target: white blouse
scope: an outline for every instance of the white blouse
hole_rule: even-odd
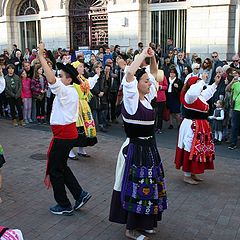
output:
[[[207,85],[206,89],[203,90],[204,85],[205,87],[205,82],[202,80],[201,80],[195,84],[191,85],[189,89],[186,93],[185,96],[185,100],[187,104],[192,104],[198,97],[202,102],[206,102],[205,103],[212,97],[216,90],[217,86],[214,82],[212,85]]]
[[[4,75],[0,76],[0,93],[2,93],[4,91],[5,87],[5,78],[2,76]]]
[[[135,79],[133,81],[129,82],[126,81],[126,78],[125,75],[122,81],[123,89],[123,100],[124,106],[126,110],[130,115],[134,115],[136,112],[138,107],[139,101],[139,96],[138,87],[137,89],[138,81],[137,81],[135,76]],[[152,109],[152,107],[150,103],[153,98],[154,98],[156,89],[154,84],[151,84],[150,89],[150,93],[144,96],[147,98],[143,100],[141,100],[141,102],[146,108],[151,109]]]
[[[65,125],[70,124],[74,122],[76,122],[78,116],[79,100],[78,94],[76,90],[73,85],[67,85],[69,86],[64,85],[60,79],[61,78],[56,78],[56,83],[52,84],[49,84],[49,88],[51,89],[52,93],[56,95],[54,99],[53,104],[50,120],[50,125]]]

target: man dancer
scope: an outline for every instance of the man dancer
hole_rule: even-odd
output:
[[[50,122],[53,134],[53,138],[50,144],[48,152],[48,161],[45,180],[45,184],[48,188],[52,184],[55,199],[57,203],[57,205],[49,209],[53,214],[62,215],[72,215],[74,210],[80,209],[92,196],[87,192],[82,190],[80,185],[70,169],[67,165],[67,161],[69,152],[73,147],[78,136],[76,126],[76,122],[78,111],[78,95],[73,85],[73,82],[78,82],[77,78],[78,72],[74,67],[69,64],[56,63],[60,73],[61,79],[56,79],[52,71],[44,57],[44,51],[45,47],[44,43],[39,43],[39,59],[43,68],[51,90],[56,96],[54,100]],[[74,207],[72,208],[71,204],[66,194],[65,184],[70,191],[76,201]]]

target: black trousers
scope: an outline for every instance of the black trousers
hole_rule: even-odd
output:
[[[16,109],[14,108],[17,108],[18,116],[19,120],[23,120],[22,104],[22,102],[21,97],[20,97],[16,99],[12,97],[8,98],[8,101],[10,106],[10,110],[12,118],[12,120],[16,119]]]
[[[3,116],[3,109],[5,112],[5,108],[6,109],[8,104],[7,99],[5,93],[5,91],[3,91],[0,95],[0,115]]]
[[[36,103],[36,115],[37,119],[39,117],[45,117],[45,98],[41,99],[43,100],[38,100],[37,98]]]
[[[58,204],[63,207],[67,207],[71,204],[67,196],[65,186],[69,189],[75,200],[78,200],[82,191],[82,189],[80,185],[69,167],[68,168],[67,162],[69,153],[75,144],[76,140],[62,139],[54,139],[54,140],[49,156],[49,169],[50,179],[53,189],[55,199]]]
[[[157,102],[157,106],[156,121],[156,128],[161,130],[162,129],[163,121],[163,114],[164,110],[165,102]]]
[[[116,119],[116,104],[117,96],[117,92],[110,92],[109,96],[110,110],[110,116],[112,121]]]

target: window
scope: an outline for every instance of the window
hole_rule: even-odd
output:
[[[26,15],[38,14],[39,12],[39,8],[37,2],[34,0],[27,0],[25,1],[21,4],[17,10],[17,16]]]
[[[166,52],[166,43],[168,38],[169,38],[173,39],[174,45],[179,48],[186,49],[186,22],[187,12],[186,8],[181,10],[173,10],[153,11],[152,14],[151,20],[152,28],[151,37],[151,41],[155,43],[160,43],[162,49]]]
[[[41,38],[41,34],[40,27],[41,29],[40,22],[38,19],[38,14],[40,10],[38,5],[36,1],[34,0],[24,0],[21,5],[20,3],[18,10],[17,8],[17,16],[19,16],[20,31],[21,43],[21,48],[24,49],[28,47],[28,48],[32,49],[37,47],[37,44]],[[33,19],[32,16],[30,21],[27,16],[30,16],[28,15],[33,15]]]

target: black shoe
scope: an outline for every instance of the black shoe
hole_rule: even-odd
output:
[[[169,125],[168,129],[173,129],[174,128],[172,124],[170,125]]]
[[[68,216],[73,215],[73,207],[72,209],[71,205],[67,207],[63,207],[58,204],[56,205],[55,206],[50,208],[50,211],[54,214],[59,215],[63,215]]]
[[[80,153],[76,153],[79,155],[77,156],[89,158],[90,156],[91,155]]]
[[[79,209],[88,202],[88,201],[91,197],[91,194],[85,191],[82,191],[81,195],[80,196],[79,200],[76,201],[74,206],[74,210],[78,210]]]
[[[233,150],[237,148],[237,146],[233,144],[231,144],[228,148],[228,149]]]
[[[78,158],[76,156],[72,157],[69,156],[68,158],[72,160],[78,160]]]

